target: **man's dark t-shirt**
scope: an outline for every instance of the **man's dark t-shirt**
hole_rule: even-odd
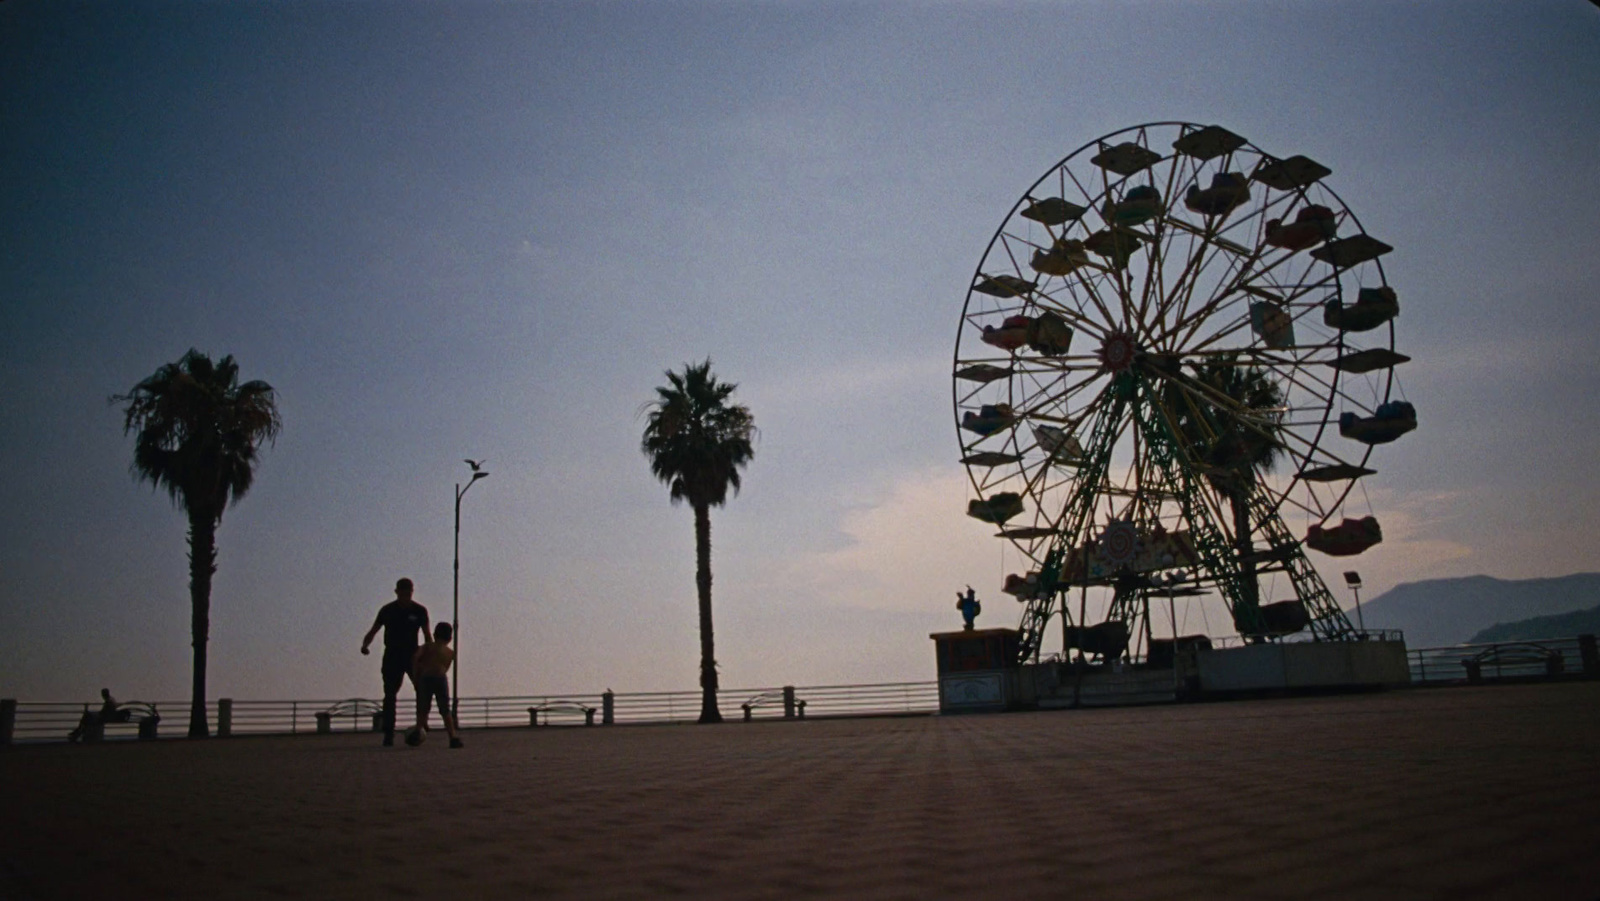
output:
[[[384,628],[384,662],[386,666],[392,661],[409,669],[412,658],[418,646],[418,630],[427,628],[429,620],[426,608],[415,602],[402,602],[396,599],[380,609],[377,619]]]

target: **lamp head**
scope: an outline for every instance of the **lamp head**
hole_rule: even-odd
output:
[[[1362,587],[1361,577],[1357,571],[1347,571],[1343,573],[1343,577],[1349,587],[1356,588]]]
[[[487,477],[491,474],[485,471],[475,471],[472,475],[471,481],[475,481]]]

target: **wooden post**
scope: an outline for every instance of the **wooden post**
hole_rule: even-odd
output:
[[[332,731],[331,714],[325,711],[315,713],[317,734],[330,734]]]
[[[223,698],[218,700],[218,720],[217,737],[222,738],[230,737],[233,707],[233,700],[229,698]]]
[[[793,685],[783,686],[783,697],[784,715],[785,719],[791,719],[795,718],[795,690]]]
[[[614,693],[608,688],[602,696],[602,725],[610,725],[614,724]]]
[[[17,700],[12,698],[0,699],[0,746],[9,746],[13,743],[17,705]]]

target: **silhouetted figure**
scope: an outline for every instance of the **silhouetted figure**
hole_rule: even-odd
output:
[[[370,644],[380,628],[384,630],[384,651],[381,667],[384,691],[383,708],[384,746],[392,746],[394,737],[398,691],[405,677],[412,674],[413,661],[418,649],[418,629],[426,634],[429,627],[428,611],[413,599],[413,582],[407,578],[400,578],[395,585],[396,599],[381,608],[373,625],[362,641],[361,654],[368,654]],[[414,687],[417,680],[412,676]]]
[[[79,725],[67,735],[69,742],[86,741],[94,741],[103,737],[103,728],[106,723],[127,722],[131,719],[132,711],[120,709],[118,703],[106,688],[102,688],[101,693],[103,702],[99,711],[89,711],[86,706]]]
[[[981,611],[981,603],[976,599],[974,589],[968,584],[965,594],[957,592],[958,600],[956,606],[964,618],[964,630],[973,630],[975,626],[975,618]]]
[[[454,633],[451,624],[442,622],[435,625],[432,638],[424,634],[426,644],[415,652],[412,674],[417,690],[417,729],[426,730],[431,705],[435,699],[449,736],[451,749],[463,747],[455,714],[450,704],[448,674],[454,658],[454,649],[449,645]]]

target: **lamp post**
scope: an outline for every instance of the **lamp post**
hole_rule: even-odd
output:
[[[1342,574],[1347,584],[1353,591],[1355,597],[1356,609],[1358,616],[1358,627],[1362,638],[1366,638],[1366,633],[1360,603],[1359,591],[1362,586],[1361,577],[1357,571],[1346,571]]]
[[[451,680],[452,684],[451,714],[458,717],[459,695],[459,676],[458,672],[460,640],[459,635],[459,593],[461,504],[463,497],[477,481],[486,477],[490,474],[482,469],[484,461],[464,460],[471,468],[472,476],[464,486],[458,482],[455,487],[452,628],[454,633],[456,654],[452,660]]]

